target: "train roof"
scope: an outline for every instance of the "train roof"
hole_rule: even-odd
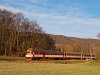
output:
[[[64,51],[56,50],[42,50],[29,48],[27,51],[27,52],[30,51],[43,52],[50,52],[59,53],[57,52],[61,53],[64,53]],[[85,53],[77,52],[65,52],[68,54],[83,54]],[[89,54],[84,54],[87,55],[91,55]],[[93,53],[92,55],[94,55]]]
[[[40,51],[51,52],[62,52],[59,50],[46,50],[34,49],[30,48],[26,51],[35,51],[42,52]]]
[[[81,54],[83,53],[77,52],[68,52],[66,53],[73,54]]]
[[[44,52],[60,52],[62,51],[56,50],[34,50],[33,48],[33,51]]]

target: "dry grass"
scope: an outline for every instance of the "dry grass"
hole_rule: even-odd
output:
[[[25,62],[27,63],[23,62],[18,63],[20,62],[14,62],[0,61],[0,75],[100,75],[100,62],[91,62],[87,63],[73,64],[64,64],[56,63],[58,64],[54,63],[38,63],[34,62],[36,63],[30,62]]]

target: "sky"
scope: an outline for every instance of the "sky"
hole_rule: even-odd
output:
[[[99,34],[100,32],[100,0],[0,0],[0,9],[6,9],[11,11],[15,13],[20,12],[21,12],[26,16],[24,17],[31,19],[29,20],[34,20],[38,23],[40,27],[42,27],[45,32],[49,34],[62,35],[70,37],[87,38],[97,39],[97,34]]]

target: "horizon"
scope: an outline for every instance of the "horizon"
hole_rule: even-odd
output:
[[[72,37],[81,38],[86,38],[97,39],[97,36],[100,32],[100,17],[99,12],[100,14],[100,7],[99,9],[100,4],[100,0],[85,0],[87,1],[81,0],[27,0],[19,0],[21,1],[13,0],[14,1],[6,0],[0,0],[0,9],[5,9],[14,12],[14,13],[21,12],[25,15],[25,17],[31,20],[35,20],[39,25],[39,26],[43,28],[44,31],[48,34],[60,35]]]

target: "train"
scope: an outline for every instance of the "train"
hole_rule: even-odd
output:
[[[87,60],[94,60],[95,59],[95,55],[93,54],[87,54],[76,52],[65,52],[57,50],[38,50],[30,48],[29,48],[26,53],[25,58],[26,56],[26,60],[30,60],[39,59],[64,59],[62,60],[70,59],[74,59]]]

